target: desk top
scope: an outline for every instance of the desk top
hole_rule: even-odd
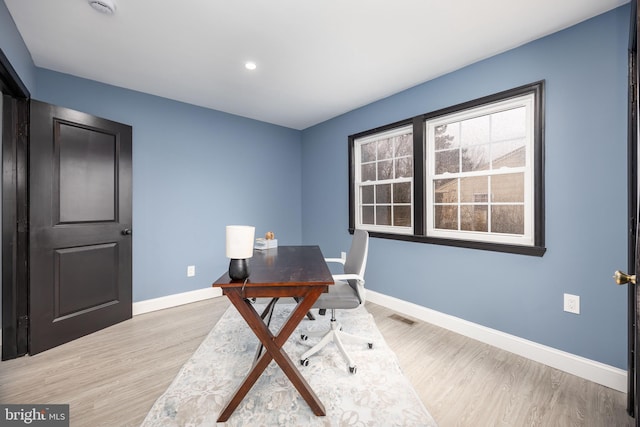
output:
[[[270,286],[330,285],[334,283],[331,273],[318,246],[278,246],[280,247],[263,250],[254,250],[253,257],[249,259],[250,275],[244,288]],[[226,271],[212,286],[222,288],[241,287],[244,281],[231,281]]]

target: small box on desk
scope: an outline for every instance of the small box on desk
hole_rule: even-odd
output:
[[[273,248],[277,248],[278,244],[276,239],[272,239],[268,240],[263,238],[257,238],[255,242],[254,248],[259,250],[263,250]]]

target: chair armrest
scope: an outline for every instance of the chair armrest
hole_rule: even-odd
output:
[[[356,280],[361,283],[364,283],[364,279],[362,276],[355,274],[336,274],[332,276],[334,280]]]
[[[325,258],[325,262],[330,262],[339,263],[343,265],[345,264],[345,260],[341,258]]]

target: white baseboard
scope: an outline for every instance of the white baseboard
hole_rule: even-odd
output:
[[[220,296],[223,294],[219,288],[210,287],[192,291],[151,299],[133,303],[132,310],[134,316],[150,312],[178,306]]]
[[[605,386],[621,392],[627,392],[627,372],[621,369],[566,352],[480,325],[421,306],[376,292],[371,290],[367,290],[367,299],[372,302],[383,306],[408,316],[424,321],[493,346]],[[133,316],[221,296],[220,288],[205,288],[196,290],[133,303]]]
[[[132,312],[133,316],[173,307],[204,300],[220,296],[223,296],[220,288],[210,288],[205,288],[187,292],[136,302],[132,304]],[[0,328],[0,348],[1,350],[2,338],[2,331]]]
[[[516,354],[613,389],[622,392],[627,392],[627,372],[621,369],[540,344],[512,335],[486,327],[418,305],[373,291],[367,290],[367,300],[406,315],[435,325],[493,346]]]

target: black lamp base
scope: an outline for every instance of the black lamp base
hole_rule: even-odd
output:
[[[250,273],[249,266],[249,259],[231,259],[229,266],[229,277],[233,280],[244,280],[249,277]]]

